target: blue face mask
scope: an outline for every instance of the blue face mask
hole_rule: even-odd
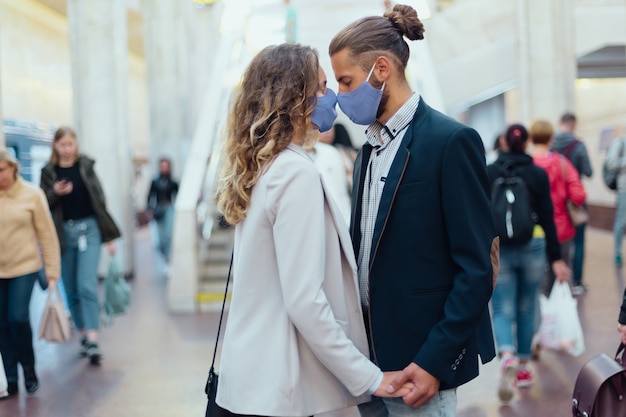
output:
[[[312,113],[312,123],[319,128],[320,133],[331,129],[337,116],[337,113],[335,108],[337,103],[337,97],[334,91],[330,89],[327,89],[326,95],[321,97],[317,97],[317,104]]]
[[[360,125],[370,125],[376,121],[377,112],[379,107],[385,85],[384,83],[380,90],[374,88],[369,82],[371,76],[375,67],[375,64],[370,71],[366,80],[356,89],[348,93],[339,93],[337,98],[340,108],[348,117],[353,122]]]

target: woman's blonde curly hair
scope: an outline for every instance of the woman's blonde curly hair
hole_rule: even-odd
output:
[[[218,206],[227,222],[233,225],[239,223],[245,218],[255,184],[274,158],[292,142],[303,145],[311,129],[311,115],[316,103],[316,96],[319,86],[319,63],[316,51],[309,47],[295,44],[284,44],[267,47],[257,54],[248,67],[243,78],[240,93],[229,116],[227,139],[225,145],[225,161],[217,192]]]

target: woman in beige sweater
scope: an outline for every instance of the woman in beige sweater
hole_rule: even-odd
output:
[[[18,363],[22,365],[25,381],[26,392],[33,393],[38,389],[38,381],[35,371],[35,361],[32,340],[32,331],[29,318],[29,305],[31,295],[38,271],[44,266],[48,282],[56,282],[60,274],[60,249],[55,229],[44,193],[37,187],[21,179],[19,175],[19,164],[15,157],[5,149],[0,149],[0,348],[8,383],[9,398],[18,393]]]

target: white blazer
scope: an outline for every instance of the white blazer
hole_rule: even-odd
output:
[[[381,371],[370,360],[360,304],[355,261],[347,226],[331,199],[327,197],[322,180],[310,157],[303,148],[292,144],[278,155],[255,185],[246,219],[236,226],[233,271],[233,290],[222,350],[217,402],[222,407],[235,413],[269,416],[306,416],[347,407],[368,401],[367,391],[377,380]]]

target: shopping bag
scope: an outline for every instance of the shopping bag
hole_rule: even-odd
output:
[[[104,282],[105,290],[104,313],[110,318],[115,315],[125,313],[130,305],[131,299],[131,290],[124,277],[115,258],[111,258],[108,272]]]
[[[39,338],[51,342],[63,342],[68,340],[71,335],[71,328],[70,317],[66,310],[56,284],[51,282],[48,289],[48,294],[40,327]]]
[[[584,337],[577,310],[577,301],[572,295],[569,286],[566,282],[555,282],[548,299],[544,295],[540,295],[541,322],[539,330],[539,339],[542,346],[551,349],[561,351],[565,351],[574,356],[579,356],[585,351]]]
[[[0,355],[0,398],[2,398],[8,396],[8,384],[5,372],[1,354]]]

